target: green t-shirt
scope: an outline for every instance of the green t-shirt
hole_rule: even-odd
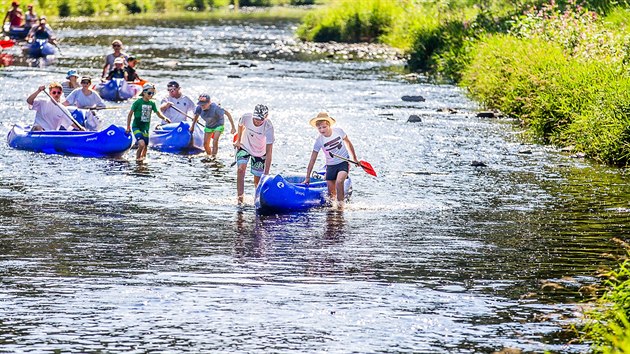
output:
[[[132,124],[134,130],[137,129],[144,131],[148,131],[150,128],[151,113],[152,111],[157,113],[157,107],[154,101],[150,100],[145,102],[141,97],[132,104],[131,109],[134,113],[134,118]]]

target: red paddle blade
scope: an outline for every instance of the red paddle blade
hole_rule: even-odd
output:
[[[238,139],[238,134],[235,134],[233,137],[233,142],[236,143]]]
[[[13,46],[16,43],[12,40],[0,40],[0,47],[4,49],[4,48],[8,48]]]
[[[361,160],[359,163],[360,167],[362,167],[365,172],[371,175],[376,177],[377,176],[376,172],[372,166],[371,165],[371,164],[365,161]]]

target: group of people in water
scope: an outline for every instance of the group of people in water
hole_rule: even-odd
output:
[[[208,159],[214,160],[217,155],[220,137],[225,130],[225,116],[230,121],[230,134],[236,134],[234,144],[237,169],[237,202],[242,205],[244,196],[244,182],[248,164],[256,187],[262,176],[270,173],[275,138],[274,127],[269,117],[269,108],[263,104],[256,104],[252,111],[241,115],[236,125],[231,113],[212,100],[208,93],[201,93],[197,98],[196,103],[189,97],[182,93],[180,84],[174,80],[167,83],[168,95],[162,99],[159,105],[155,102],[156,86],[148,82],[143,83],[139,97],[133,102],[127,115],[126,132],[133,135],[137,142],[136,161],[141,164],[146,157],[149,141],[152,113],[154,113],[162,120],[158,126],[163,123],[177,123],[192,118],[189,130],[193,132],[200,119],[204,121],[203,127],[204,133],[204,148]],[[32,131],[86,129],[73,118],[67,107],[72,106],[90,111],[96,117],[95,111],[107,107],[97,92],[92,87],[92,78],[88,76],[79,77],[77,70],[69,70],[64,83],[51,82],[46,92],[46,86],[41,86],[27,98],[27,102],[32,110],[36,111],[35,121],[32,126]],[[320,150],[324,151],[326,162],[325,177],[331,199],[342,205],[344,200],[344,183],[349,174],[349,158],[357,159],[354,147],[346,133],[341,128],[333,127],[337,121],[325,112],[321,112],[309,121],[310,125],[316,128],[320,134],[314,143],[313,149],[306,171],[305,185],[310,183],[310,176]],[[123,78],[130,81],[139,79],[132,64],[137,60],[123,52],[121,40],[113,40],[112,45],[114,52],[106,56],[101,79]],[[38,97],[43,92],[49,97]]]
[[[8,20],[9,33],[24,39],[28,42],[35,40],[47,40],[56,46],[57,43],[54,32],[48,23],[46,16],[38,17],[34,10],[33,4],[28,4],[26,14],[21,10],[19,2],[13,1],[11,5],[13,7],[6,14],[3,21],[3,30],[4,30]]]

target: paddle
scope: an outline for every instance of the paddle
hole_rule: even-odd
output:
[[[230,167],[232,167],[237,164],[236,147],[235,150],[235,161],[231,163]],[[238,133],[234,135],[233,139],[233,143],[237,143],[236,142],[238,139]]]
[[[3,49],[11,47],[16,43],[13,40],[9,39],[7,40],[0,40],[0,47]]]
[[[77,122],[71,114],[69,114],[67,110],[63,109],[57,101],[44,89],[43,91],[52,101],[57,107],[61,109],[76,126],[79,127],[80,130],[87,131],[87,129]]]
[[[95,110],[109,110],[118,109],[127,108],[129,107],[117,106],[112,106],[108,107],[86,107],[82,109]]]
[[[188,118],[194,121],[194,118],[188,115],[183,111],[181,110],[177,107],[173,105],[171,105],[170,108],[172,108],[178,112],[182,114]],[[205,128],[204,127],[198,120],[197,123],[201,128]]]
[[[377,175],[371,164],[367,162],[362,160],[358,161],[358,162],[341,156],[331,152],[329,153],[331,157],[336,157],[343,160],[354,164],[362,168],[368,174],[376,177]]]

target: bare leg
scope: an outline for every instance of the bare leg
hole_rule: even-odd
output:
[[[331,201],[335,200],[336,196],[336,186],[335,181],[333,181],[327,180],[326,183],[327,183],[329,199],[330,197]]]
[[[138,140],[138,146],[136,154],[136,160],[140,162],[145,154],[146,145],[144,141],[145,140]]]
[[[261,178],[260,176],[254,176],[254,183],[255,187],[257,187],[259,182]]]
[[[335,183],[336,188],[337,200],[338,202],[343,203],[343,202],[345,198],[344,183],[348,175],[348,173],[344,171],[340,171],[337,176]]]
[[[210,142],[212,137],[212,133],[204,133],[204,149],[206,153],[208,156],[212,155],[212,151],[210,146]]]
[[[246,171],[247,165],[247,163],[244,164],[238,164],[237,171],[237,201],[240,205],[241,204],[243,203],[244,191],[244,179]]]
[[[214,133],[213,144],[211,154],[213,159],[214,158],[215,158],[218,152],[219,137],[221,136],[221,132],[218,132],[218,131]]]

